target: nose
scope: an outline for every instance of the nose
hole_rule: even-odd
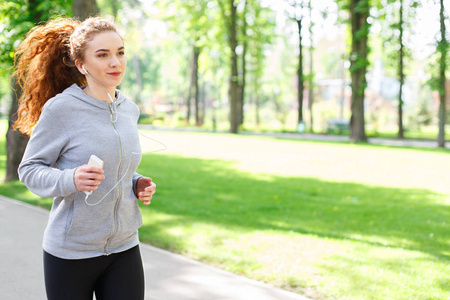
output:
[[[110,62],[110,66],[113,67],[121,66],[120,65],[120,61],[118,57],[116,56],[112,56],[112,58]]]

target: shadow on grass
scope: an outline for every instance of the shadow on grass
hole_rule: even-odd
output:
[[[141,239],[156,246],[180,252],[184,249],[184,240],[167,233],[166,229],[181,224],[185,226],[194,226],[199,223],[214,224],[227,229],[233,228],[240,232],[249,232],[263,230],[279,232],[304,234],[340,240],[356,241],[380,247],[413,250],[432,255],[441,262],[448,263],[450,238],[448,223],[450,212],[448,201],[449,195],[442,195],[428,190],[396,188],[373,186],[355,183],[323,181],[315,178],[291,177],[248,173],[235,169],[232,162],[220,160],[209,160],[162,154],[152,154],[144,156],[138,172],[151,176],[157,184],[157,192],[151,206],[141,206],[145,216],[157,211],[171,217],[144,225],[141,231]],[[30,192],[19,182],[12,182],[7,184],[0,184],[0,194],[47,208],[51,206],[51,199],[37,197]],[[218,232],[211,243],[222,243],[222,236]]]
[[[446,196],[425,190],[383,187],[352,183],[322,181],[314,178],[292,177],[246,173],[233,168],[232,162],[191,158],[172,155],[153,155],[145,155],[139,170],[144,174],[151,174],[157,184],[157,193],[150,207],[141,207],[145,210],[157,211],[174,217],[154,224],[145,230],[152,233],[143,238],[170,249],[177,251],[176,241],[162,232],[158,235],[158,230],[178,224],[209,223],[245,231],[270,230],[308,234],[334,239],[353,240],[378,246],[414,250],[434,255],[438,259],[446,260],[450,258],[448,252],[449,239],[448,224],[450,217]]]

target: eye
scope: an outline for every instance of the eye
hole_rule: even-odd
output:
[[[102,53],[97,56],[99,57],[105,57],[108,55],[106,53]]]
[[[121,56],[125,55],[125,52],[124,51],[120,51],[119,50],[118,55]]]

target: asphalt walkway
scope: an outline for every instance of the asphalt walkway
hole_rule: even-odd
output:
[[[349,142],[349,136],[339,135],[326,134],[294,133],[240,133],[243,135],[267,136],[271,137],[289,139],[295,139],[309,141],[318,141],[341,142]],[[368,138],[367,141],[369,144],[391,146],[407,147],[428,148],[437,148],[438,146],[437,141],[431,140],[399,139],[379,138]],[[447,141],[445,147],[450,150],[450,142]]]
[[[173,253],[168,252],[145,244],[141,244],[141,249],[146,277],[146,299],[159,300],[282,300],[308,300],[308,298],[273,287],[269,285],[229,273]],[[47,210],[20,202],[0,195],[0,255],[1,261],[0,284],[0,300],[41,300],[46,299],[43,278],[42,253],[42,238],[49,214]]]
[[[271,132],[255,132],[243,131],[238,134],[240,135],[270,137],[285,139],[293,139],[309,141],[347,142],[350,142],[349,136],[343,135],[312,133],[293,133]],[[400,139],[390,138],[368,138],[367,140],[368,144],[391,146],[407,147],[430,148],[438,148],[437,140]],[[139,124],[140,129],[148,130],[182,132],[186,132],[229,133],[228,131],[213,131],[201,128],[186,127],[176,128],[165,126],[157,126],[146,124]],[[445,148],[450,150],[450,141],[446,141]]]

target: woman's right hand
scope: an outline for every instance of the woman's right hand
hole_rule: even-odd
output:
[[[91,166],[86,165],[82,165],[75,170],[74,177],[75,186],[78,191],[88,191],[88,192],[96,190],[98,186],[105,177],[103,174],[104,173],[102,168]]]

